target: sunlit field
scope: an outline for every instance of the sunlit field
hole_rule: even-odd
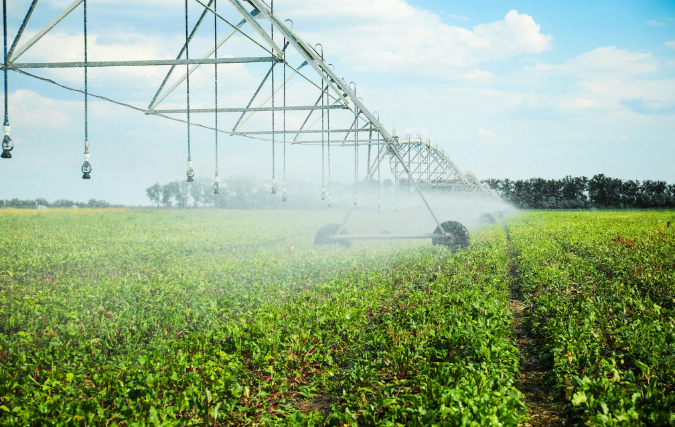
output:
[[[523,425],[533,419],[527,396],[521,393],[520,371],[523,358],[512,303],[517,297],[526,306],[522,323],[546,372],[546,393],[563,407],[563,417],[573,423],[600,425],[667,425],[675,423],[675,212],[536,212],[513,214],[471,232],[471,248],[455,253],[426,241],[354,242],[349,250],[340,246],[314,246],[314,233],[327,222],[340,222],[343,213],[278,211],[70,210],[30,211],[0,209],[0,425],[429,425]],[[361,212],[348,226],[351,232],[398,232],[406,222]]]

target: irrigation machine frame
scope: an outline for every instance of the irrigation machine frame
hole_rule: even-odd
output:
[[[214,193],[218,195],[217,133],[267,140],[260,135],[270,135],[273,148],[278,142],[275,136],[294,134],[292,145],[326,145],[326,136],[330,155],[330,147],[354,147],[358,159],[358,146],[367,146],[368,154],[366,181],[372,180],[387,158],[396,183],[407,185],[416,191],[437,226],[432,234],[346,234],[345,226],[351,214],[360,204],[355,189],[354,202],[340,224],[327,224],[317,231],[315,244],[341,244],[347,247],[353,240],[432,239],[434,244],[447,246],[452,250],[469,245],[469,233],[462,224],[452,221],[440,222],[422,192],[422,188],[435,188],[499,199],[499,195],[469,172],[463,173],[441,148],[427,140],[409,135],[400,138],[395,128],[391,133],[382,125],[376,112],[371,112],[356,94],[356,85],[339,77],[324,57],[322,44],[312,46],[296,34],[291,20],[284,20],[274,12],[273,0],[270,5],[261,0],[220,0],[241,15],[241,22],[233,24],[217,11],[217,0],[192,0],[203,7],[199,18],[190,31],[188,23],[188,0],[185,0],[185,42],[175,59],[160,59],[117,61],[87,61],[87,0],[75,0],[24,44],[19,44],[39,0],[33,0],[8,51],[6,0],[3,0],[5,107],[3,158],[10,158],[14,146],[9,136],[10,130],[8,111],[8,71],[14,71],[84,94],[85,120],[84,162],[82,168],[84,180],[91,177],[87,116],[89,95],[152,115],[185,122],[187,126],[188,149],[187,180],[192,182],[194,175],[190,153],[190,126],[206,127],[216,131],[216,165]],[[135,67],[140,66],[171,66],[146,110],[88,92],[87,69],[94,67]],[[80,5],[83,5],[84,62],[46,62],[21,63],[16,61]],[[247,64],[251,63],[271,63],[270,69],[245,107],[218,106],[217,80],[218,64]],[[190,108],[189,76],[201,65],[215,65],[215,108]],[[300,75],[314,86],[320,95],[314,105],[286,106],[285,90],[289,82],[295,75]],[[189,57],[190,42],[208,14],[213,16],[216,30],[213,49],[197,59]],[[267,55],[240,57],[218,57],[218,49],[235,34],[244,36],[264,50]],[[84,91],[30,73],[24,70],[78,68],[84,69]],[[187,88],[186,109],[158,109],[159,104],[184,82]],[[241,127],[257,112],[272,112],[272,130],[241,131]],[[338,110],[354,116],[350,128],[330,129],[330,110]],[[300,130],[285,130],[285,111],[308,111]],[[217,113],[241,113],[232,131],[218,129]],[[215,113],[217,126],[211,127],[192,122],[190,114]],[[274,85],[274,66],[281,64],[294,72],[280,84]],[[289,47],[303,59],[299,67],[294,67],[286,61],[286,51]],[[253,106],[271,73],[271,94]],[[284,111],[284,129],[280,131],[274,126],[274,113],[278,111]],[[170,78],[180,65],[187,69],[175,82],[167,87]],[[225,36],[217,38],[217,22],[223,23],[231,29]],[[300,71],[308,67],[321,82],[320,86]],[[275,105],[275,93],[284,88],[283,106]],[[247,24],[254,30],[257,41],[241,29]],[[302,136],[321,134],[321,140],[304,140]],[[283,47],[278,45],[274,37],[275,29],[284,41]],[[330,205],[331,197],[323,188],[321,197]],[[271,24],[268,32],[257,20],[265,20]],[[273,173],[272,194],[277,194],[276,180]],[[186,114],[187,120],[177,119],[170,114]],[[328,113],[329,127],[325,129],[323,117]],[[331,140],[334,134],[344,134],[344,138]],[[358,167],[355,166],[355,188],[358,182]],[[320,119],[322,123],[321,129],[312,129]],[[313,113],[319,111],[319,117],[311,121]],[[371,159],[372,147],[376,147],[376,155]],[[285,187],[282,200],[287,200]]]

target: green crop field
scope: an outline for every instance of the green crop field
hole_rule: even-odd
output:
[[[355,242],[349,250],[339,246],[313,246],[314,231],[327,222],[339,222],[340,214],[319,217],[310,212],[276,212],[81,210],[24,211],[0,210],[0,425],[136,426],[193,425],[538,425],[530,394],[523,391],[523,339],[529,340],[528,357],[537,357],[546,372],[539,387],[567,425],[675,425],[675,212],[527,212],[506,216],[503,221],[472,231],[471,248],[453,254],[428,242]],[[371,223],[395,232],[401,221],[387,223],[365,213],[351,227],[367,231]],[[517,317],[512,306],[517,299],[526,308]]]

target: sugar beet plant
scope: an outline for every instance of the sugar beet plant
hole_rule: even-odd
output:
[[[71,215],[67,212],[45,215],[0,215],[0,425],[297,425],[400,425],[517,425],[524,408],[514,382],[520,357],[513,345],[509,300],[506,240],[501,228],[493,225],[476,234],[471,249],[455,255],[426,243],[412,246],[356,244],[350,249],[311,247],[312,234],[326,219],[295,213],[126,212]]]
[[[529,306],[530,327],[541,346],[542,357],[549,360],[552,367],[551,381],[564,391],[569,403],[565,412],[568,424],[607,425],[675,425],[675,213],[667,212],[541,213],[528,213],[509,219],[508,224],[520,288]]]

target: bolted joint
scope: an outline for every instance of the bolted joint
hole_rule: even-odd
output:
[[[275,179],[273,179],[271,189],[271,194],[273,195],[277,194],[277,186],[275,182]]]

